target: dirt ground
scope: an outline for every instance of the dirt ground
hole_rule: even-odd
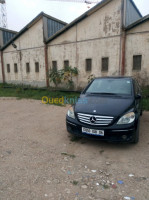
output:
[[[65,116],[68,107],[62,107],[42,104],[41,101],[27,100],[18,100],[10,98],[1,98],[0,101],[0,200],[89,200],[120,200],[124,199],[149,200],[149,112],[144,112],[141,122],[140,133],[140,141],[137,145],[129,144],[114,144],[103,142],[91,141],[86,139],[76,140],[69,136],[66,130],[65,123]]]

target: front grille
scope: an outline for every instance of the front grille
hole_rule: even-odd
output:
[[[93,125],[106,126],[113,122],[114,117],[108,116],[91,115],[89,114],[77,113],[78,118],[80,122],[87,124]],[[96,122],[91,122],[91,121],[95,121]],[[93,120],[90,119],[93,118]]]

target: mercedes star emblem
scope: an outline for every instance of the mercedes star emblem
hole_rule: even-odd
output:
[[[90,116],[90,121],[91,123],[95,123],[96,121],[96,119],[93,115],[91,118]]]

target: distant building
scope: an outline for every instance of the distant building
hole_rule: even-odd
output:
[[[48,48],[49,66],[52,66],[53,61],[57,63],[58,69],[63,68],[67,60],[70,66],[79,68],[80,74],[78,78],[77,89],[82,88],[87,84],[87,80],[90,75],[93,74],[97,77],[102,76],[131,75],[130,76],[134,74],[134,72],[142,72],[139,70],[143,70],[143,66],[138,69],[133,69],[133,60],[138,59],[136,56],[144,53],[138,48],[134,51],[133,49],[137,43],[137,41],[133,41],[133,43],[128,43],[127,36],[131,31],[127,32],[127,27],[128,27],[135,22],[142,19],[142,16],[132,0],[103,0],[98,4],[87,12],[66,26],[61,30],[57,33],[48,39]],[[132,50],[128,53],[126,53],[130,50],[128,48]],[[128,63],[127,57],[129,57],[129,61]],[[149,68],[148,70],[148,77],[149,75]]]
[[[45,43],[48,38],[64,27],[66,23],[52,17],[42,12],[36,17],[26,26],[17,34],[16,34],[14,38],[5,44],[1,49],[3,57],[3,62],[1,62],[1,67],[4,72],[3,78],[5,82],[9,83],[20,84],[25,84],[34,86],[45,87],[47,84],[46,75],[47,69],[46,62],[47,64],[46,57],[46,47]]]
[[[15,31],[10,30],[3,28],[0,27],[0,49],[8,42],[18,33]],[[1,59],[1,55],[0,57],[0,82],[2,82],[2,74]]]
[[[146,80],[146,84],[149,84],[149,61],[148,57],[149,53],[149,16],[143,17],[134,3],[133,0],[103,0],[95,6],[69,24],[63,22],[41,13],[29,24],[16,35],[12,40],[2,47],[3,57],[2,68],[4,68],[4,74],[3,81],[15,83],[21,83],[41,87],[49,85],[46,74],[50,68],[61,69],[67,65],[78,68],[80,73],[76,85],[76,89],[82,89],[87,83],[87,79],[92,73],[96,76],[108,76],[123,75],[140,77]],[[18,46],[15,50],[14,45]]]

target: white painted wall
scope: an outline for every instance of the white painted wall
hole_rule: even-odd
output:
[[[2,73],[1,60],[1,51],[0,53],[0,83],[4,82],[3,81],[2,77]]]
[[[148,21],[144,23],[128,31],[127,30],[126,48],[126,60],[125,75],[132,76],[139,76],[147,80],[148,85],[149,83],[149,44],[149,21]],[[133,70],[133,56],[135,55],[142,55],[142,64],[141,71]]]
[[[95,76],[112,75],[119,75],[120,49],[120,33],[121,11],[121,0],[115,0],[93,13],[88,17],[83,20],[52,41],[48,45],[48,49],[49,67],[53,66],[52,65],[52,61],[55,60],[57,61],[59,69],[63,68],[63,64],[64,60],[69,60],[70,65],[73,67],[78,67],[80,74],[78,78],[78,82],[77,87],[80,88],[84,87],[87,83],[87,79],[90,74],[94,74]],[[109,57],[109,69],[108,73],[101,73],[101,61],[102,57]],[[88,57],[92,59],[92,72],[85,72],[85,61]]]
[[[45,65],[44,47],[43,38],[43,23],[41,18],[38,22],[37,22],[32,26],[25,32],[14,42],[17,46],[17,50],[12,47],[12,45],[9,45],[4,51],[3,56],[4,54],[4,58],[5,78],[7,83],[21,83],[29,85],[42,87],[46,86]],[[40,69],[38,74],[35,71],[35,62],[39,62]],[[26,73],[26,63],[30,63],[30,74]],[[18,73],[14,73],[14,63],[17,63],[18,67]],[[11,73],[7,73],[7,64],[10,64]]]

